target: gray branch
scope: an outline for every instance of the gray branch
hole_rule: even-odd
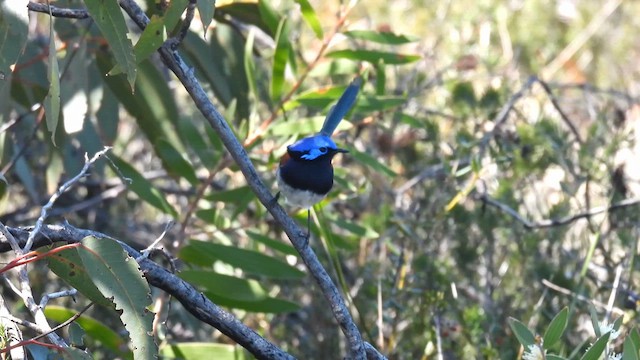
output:
[[[132,258],[141,258],[139,262],[140,268],[149,284],[165,291],[175,298],[194,316],[201,321],[214,327],[249,351],[258,359],[295,359],[291,355],[285,352],[259,335],[241,322],[232,314],[217,306],[191,285],[149,259],[142,257],[140,253],[122,242],[118,241]],[[49,245],[55,243],[76,243],[88,236],[107,239],[113,239],[105,234],[89,230],[76,228],[67,223],[63,225],[43,225],[34,240],[34,247]],[[14,228],[6,227],[21,246],[25,245],[34,227],[24,228]],[[10,251],[11,247],[6,237],[0,233],[0,251]]]
[[[263,183],[244,148],[239,142],[223,117],[211,102],[193,73],[193,69],[188,68],[178,53],[172,51],[171,47],[166,44],[158,50],[164,63],[178,78],[192,98],[196,106],[216,132],[243,174],[248,184],[252,189],[260,201],[283,228],[293,245],[300,255],[307,268],[318,284],[323,294],[330,304],[331,309],[348,342],[351,356],[355,359],[366,359],[366,353],[362,336],[353,319],[339,291],[311,248],[306,240],[305,233],[299,226],[274,199],[268,188]],[[143,30],[149,23],[149,19],[133,0],[120,0],[120,5],[136,24]],[[380,354],[376,352],[376,358],[385,358]]]

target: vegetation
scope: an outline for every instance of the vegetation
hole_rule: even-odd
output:
[[[334,359],[363,354],[349,331],[352,318],[372,357],[399,359],[559,359],[639,358],[640,338],[636,326],[639,183],[637,138],[640,134],[636,36],[640,3],[615,1],[444,2],[350,3],[306,1],[258,2],[59,0],[50,13],[46,3],[0,0],[0,236],[5,278],[0,307],[3,349],[16,359],[23,344],[32,355],[61,351],[66,357],[147,358],[157,353],[163,358],[264,358],[269,349],[273,358]],[[356,105],[333,136],[349,153],[335,157],[336,184],[327,198],[313,209],[309,253],[306,249],[306,212],[282,205],[296,223],[275,202],[275,169],[288,144],[317,131],[330,107],[356,75],[365,80]],[[61,323],[55,334],[30,340]]]

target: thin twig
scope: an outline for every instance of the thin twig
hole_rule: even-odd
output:
[[[79,173],[74,177],[62,185],[50,198],[47,204],[41,209],[41,213],[30,236],[30,237],[22,251],[24,253],[30,251],[35,237],[38,233],[48,215],[48,213],[53,206],[56,200],[72,186],[84,177],[93,163],[94,163],[102,156],[112,148],[110,147],[105,147],[104,149],[98,152],[90,159],[85,156],[85,164]]]
[[[584,212],[556,219],[547,219],[536,221],[531,221],[525,218],[512,208],[505,204],[496,200],[485,194],[479,194],[478,192],[476,198],[486,204],[494,207],[507,214],[524,225],[524,227],[528,229],[545,228],[567,225],[581,219],[587,219],[596,215],[610,212],[629,207],[640,205],[640,198],[634,198],[626,199],[608,206],[594,207]]]
[[[192,21],[194,17],[195,9],[198,0],[189,0],[189,2],[186,10],[186,14],[179,31],[175,36],[167,40],[166,44],[173,50],[176,50],[182,42],[186,36],[190,27]]]
[[[86,9],[81,9],[61,8],[54,6],[50,6],[50,7],[46,4],[32,2],[30,1],[27,6],[30,11],[51,14],[55,17],[67,18],[84,19],[91,17]]]

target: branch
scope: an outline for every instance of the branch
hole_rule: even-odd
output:
[[[232,314],[214,304],[191,285],[152,261],[144,257],[136,250],[120,241],[101,233],[89,230],[76,228],[67,223],[63,225],[44,225],[35,237],[34,246],[47,245],[58,242],[71,243],[76,243],[88,236],[111,239],[117,241],[133,259],[140,259],[139,266],[149,284],[165,291],[174,297],[196,318],[214,327],[249,351],[258,359],[293,359],[293,357],[266,340],[241,322]],[[7,228],[10,233],[20,245],[24,245],[33,231],[33,227],[28,228]],[[5,236],[0,235],[0,248],[8,252],[11,248]]]
[[[348,341],[351,356],[356,359],[366,359],[363,339],[339,291],[311,248],[306,241],[305,232],[298,225],[274,199],[269,190],[261,180],[247,153],[234,134],[223,117],[212,104],[207,95],[193,74],[193,69],[187,67],[181,57],[166,44],[158,50],[165,65],[175,74],[192,98],[194,103],[218,135],[243,174],[247,182],[260,201],[283,228],[293,245],[300,255],[307,268],[318,284],[323,294],[330,304],[333,313]],[[120,0],[120,5],[140,28],[144,29],[150,20],[133,0]]]
[[[521,223],[528,229],[547,228],[566,225],[581,219],[587,219],[599,214],[606,213],[629,207],[640,205],[640,198],[634,198],[626,199],[608,206],[597,207],[589,209],[588,211],[556,219],[546,219],[538,221],[531,221],[520,215],[517,211],[505,204],[496,200],[485,194],[477,194],[476,198],[486,204],[494,207],[505,213]]]
[[[70,18],[81,19],[85,19],[90,17],[88,11],[85,9],[79,9],[61,8],[54,6],[50,6],[51,14],[55,17]],[[33,2],[29,2],[27,6],[30,11],[39,12],[49,14],[49,6],[46,4],[37,3]]]

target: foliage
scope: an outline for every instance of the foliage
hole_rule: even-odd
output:
[[[635,39],[639,4],[610,1],[559,2],[555,9],[547,1],[413,4],[361,3],[346,4],[299,1],[216,2],[198,0],[197,16],[177,49],[240,139],[263,180],[273,185],[276,166],[288,143],[318,130],[324,116],[356,73],[366,80],[356,106],[334,135],[351,153],[335,159],[336,184],[329,197],[314,209],[311,244],[340,286],[366,340],[392,359],[432,358],[436,353],[453,358],[515,358],[532,346],[566,359],[597,358],[606,351],[631,359],[640,345],[635,327],[638,227],[638,102]],[[94,164],[90,175],[56,201],[49,218],[106,233],[143,250],[160,236],[168,223],[176,223],[162,238],[165,249],[179,260],[180,276],[274,343],[299,358],[340,358],[343,341],[326,303],[278,225],[274,223],[186,91],[162,63],[155,49],[181,33],[187,1],[143,2],[151,22],[143,32],[127,21],[115,2],[66,0],[54,2],[57,8],[86,8],[93,19],[52,18],[46,13],[27,12],[25,1],[0,0],[0,222],[13,226],[33,224],[58,186],[80,172],[86,153],[93,154],[107,145],[113,147],[107,161]],[[221,357],[243,358],[242,350],[191,317],[179,306],[164,306],[169,299],[154,291],[161,320],[155,331],[162,356],[192,358],[217,351]],[[61,322],[91,300],[99,301],[94,289],[63,276],[56,258],[31,265],[30,281],[39,294],[51,293],[74,286],[81,292],[74,303],[68,298],[58,299],[44,310],[48,319]],[[99,306],[78,319],[95,357],[133,356],[122,348],[121,332],[103,333],[95,328],[125,328],[113,311]],[[614,340],[610,332],[588,337],[587,325],[596,318],[588,304],[608,303],[604,308],[620,317],[614,330],[627,335]],[[28,318],[22,307],[10,305],[12,315]],[[301,224],[307,214],[291,212]],[[589,351],[586,339],[596,339]],[[514,319],[531,319],[526,325]]]

